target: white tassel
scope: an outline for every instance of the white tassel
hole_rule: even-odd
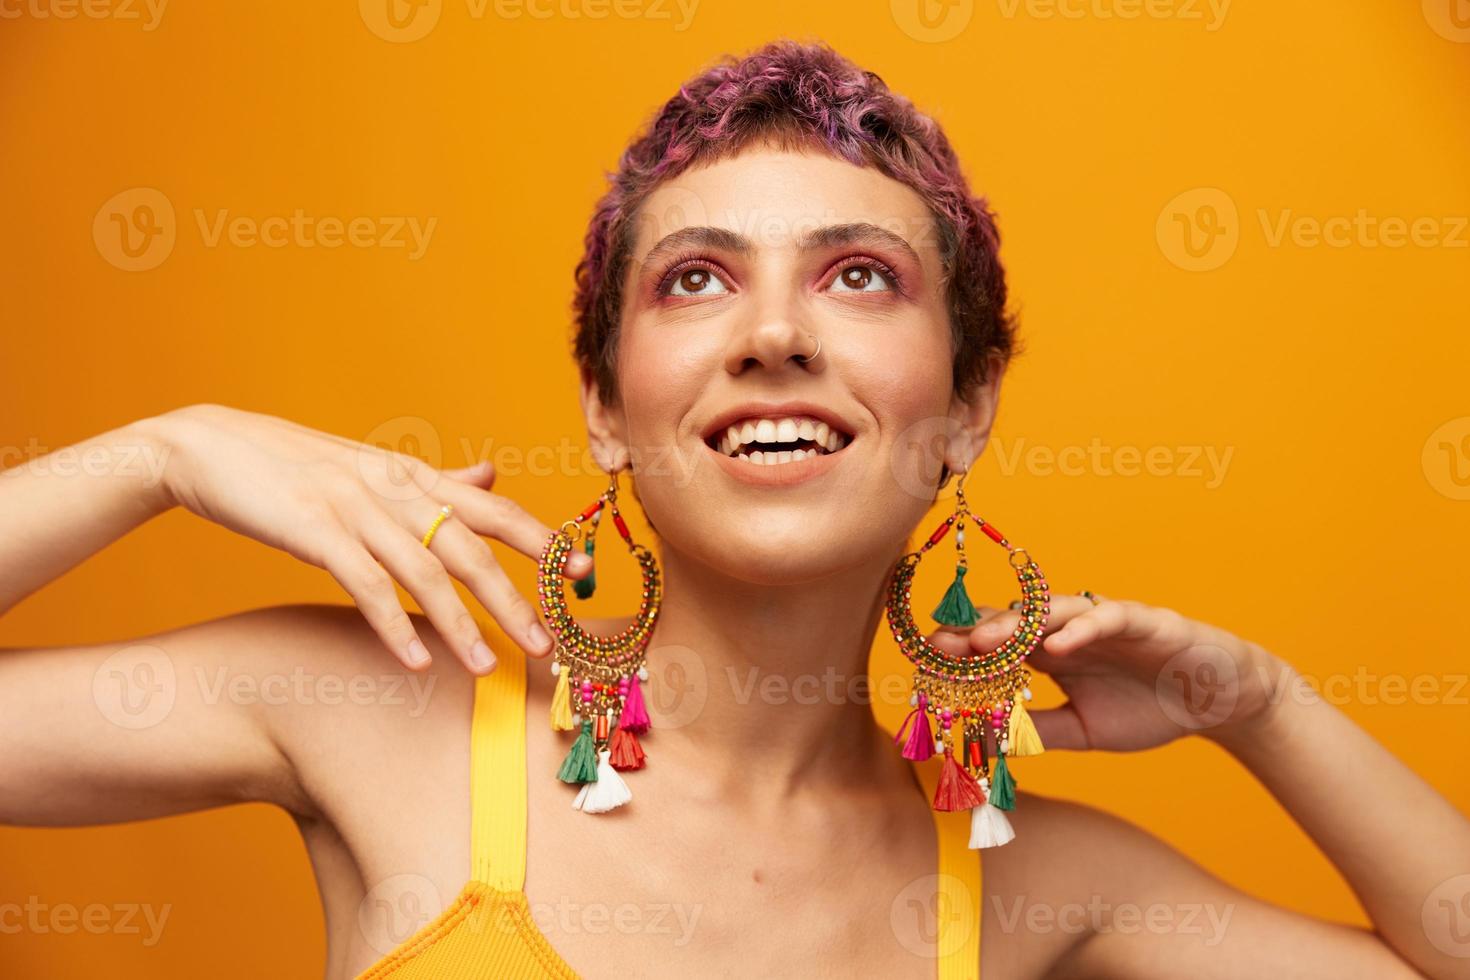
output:
[[[1015,839],[1015,832],[1004,812],[988,802],[989,790],[989,780],[981,778],[980,785],[988,801],[972,809],[971,834],[968,846],[970,850],[1003,845]]]
[[[582,784],[573,802],[572,807],[587,813],[601,813],[615,808],[631,800],[632,795],[625,782],[610,763],[610,751],[604,748],[599,754],[596,781]]]

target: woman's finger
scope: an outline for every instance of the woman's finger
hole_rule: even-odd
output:
[[[969,632],[970,643],[976,652],[989,652],[1014,633],[1021,620],[1021,612],[1007,609],[983,620]],[[1050,599],[1050,610],[1047,622],[1042,632],[1043,637],[1061,630],[1068,622],[1094,608],[1090,600],[1082,596],[1052,595]]]
[[[347,592],[370,626],[393,655],[411,670],[421,670],[429,665],[431,657],[399,600],[394,582],[386,571],[360,543],[342,530],[323,550],[322,559],[324,567]]]
[[[453,481],[441,481],[436,487],[436,496],[444,503],[455,506],[455,516],[474,532],[499,540],[532,559],[539,559],[552,532],[550,528],[509,498]],[[591,572],[593,565],[591,557],[575,548],[565,563],[567,576],[578,580]]]
[[[488,461],[482,461],[463,468],[440,470],[440,474],[458,482],[477,487],[488,491],[494,483],[496,474],[493,465]]]
[[[1055,708],[1039,709],[1028,708],[1027,712],[1034,723],[1041,741],[1048,750],[1087,750],[1090,746],[1086,733],[1079,716],[1071,704],[1068,702]]]
[[[496,560],[488,544],[460,522],[452,518],[442,525],[432,541],[430,548],[454,577],[464,583],[497,622],[503,631],[534,657],[544,657],[552,651],[552,637],[541,624],[534,606],[519,592]]]
[[[1047,638],[1043,643],[1048,652],[1058,655],[1063,655],[1107,638],[1143,639],[1151,635],[1164,625],[1166,610],[1157,610],[1139,603],[1127,600],[1105,600],[1083,615],[1073,620]]]
[[[368,550],[414,598],[446,643],[474,674],[487,674],[494,668],[495,658],[481,633],[479,625],[462,601],[444,564],[421,541],[383,511],[372,514],[359,514],[357,530]],[[426,530],[439,511],[435,508],[421,523]],[[432,501],[425,501],[426,506],[432,507]]]

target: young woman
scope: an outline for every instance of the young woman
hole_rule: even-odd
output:
[[[539,560],[554,530],[493,490],[488,466],[450,472],[274,418],[203,404],[125,425],[76,447],[106,460],[142,450],[163,463],[160,480],[121,466],[63,476],[21,466],[0,480],[0,608],[6,608],[147,519],[176,505],[328,570],[354,599],[354,607],[274,607],[115,644],[6,651],[0,670],[0,820],[57,826],[137,819],[250,800],[272,801],[293,814],[307,843],[326,909],[329,977],[686,976],[1466,976],[1466,965],[1425,929],[1420,910],[1438,885],[1470,870],[1470,823],[1333,706],[1283,694],[1297,679],[1281,657],[1220,628],[1132,600],[1056,592],[1030,665],[1058,681],[1069,701],[1031,716],[1050,749],[1138,751],[1195,733],[1223,745],[1277,796],[1351,884],[1375,926],[1372,932],[1304,917],[1241,894],[1139,829],[1090,808],[1021,793],[1013,838],[991,825],[991,847],[969,850],[966,814],[931,809],[934,767],[901,757],[850,683],[800,705],[761,693],[763,679],[861,678],[899,560],[923,516],[984,449],[1014,338],[994,225],[937,125],[871,75],[823,47],[781,43],[713,68],[682,86],[628,151],[592,221],[578,273],[576,353],[591,451],[656,526],[663,595],[648,658],[649,764],[626,779],[637,800],[597,816],[558,774],[570,741],[545,722],[562,711],[547,625],[491,555],[485,536]],[[221,698],[208,677],[379,676],[387,646],[397,674],[434,685],[427,699],[368,699],[325,708],[315,699]],[[1169,664],[1204,662],[1231,683],[1227,709],[1201,724],[1169,704],[1157,680]],[[950,657],[982,657],[1006,641],[1027,611],[981,607],[979,626],[941,628],[932,643]],[[140,720],[109,709],[109,677],[142,668],[169,696]],[[373,909],[418,905],[423,919],[411,937],[379,928]],[[1175,917],[1161,928],[1124,928],[1115,910],[1165,908]],[[456,580],[490,613],[495,629],[460,601]],[[622,561],[607,520],[598,561]],[[1000,743],[989,742],[983,768],[999,781]],[[592,563],[575,550],[565,574],[585,579]],[[992,546],[972,519],[970,554]],[[632,619],[585,624],[610,636]],[[395,582],[424,610],[406,615]]]

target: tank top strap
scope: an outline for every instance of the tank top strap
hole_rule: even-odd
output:
[[[979,974],[982,903],[981,851],[969,849],[970,811],[945,812],[931,809],[938,839],[938,861],[936,893],[933,906],[937,925],[935,948],[939,980],[977,980]],[[913,765],[928,798],[932,800],[938,782],[938,766],[931,762]]]
[[[492,673],[476,679],[471,736],[472,879],[503,891],[519,891],[524,887],[527,828],[526,735],[526,662],[519,650],[510,649],[498,657],[498,665]]]

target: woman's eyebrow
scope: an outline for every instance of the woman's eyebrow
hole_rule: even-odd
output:
[[[805,251],[849,245],[868,245],[892,248],[907,254],[916,264],[922,264],[917,252],[902,236],[867,221],[823,226],[804,233],[797,243],[799,250]],[[689,226],[670,233],[653,246],[641,261],[645,267],[656,264],[667,255],[697,247],[709,248],[745,255],[755,251],[755,242],[737,232],[711,226]]]

